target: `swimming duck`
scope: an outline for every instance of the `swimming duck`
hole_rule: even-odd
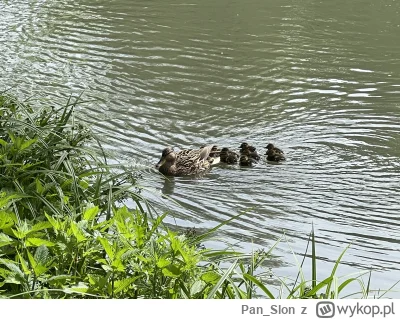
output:
[[[260,157],[255,147],[250,145],[247,143],[242,143],[239,148],[240,148],[240,154],[242,154],[246,153],[246,155],[257,161],[260,160]]]
[[[276,153],[279,154],[284,155],[284,152],[280,149],[276,147],[271,143],[269,143],[265,148],[269,149],[267,150],[272,150]]]
[[[244,150],[240,156],[239,161],[240,166],[251,166],[255,163],[257,163],[257,161],[250,155],[250,151],[247,149],[248,150]]]
[[[240,149],[240,153],[241,153],[245,150],[248,149],[249,145],[248,143],[245,142],[241,143],[241,144],[239,148]]]
[[[274,146],[274,145],[270,143],[266,146],[267,150],[267,151],[265,155],[267,155],[267,161],[280,162],[286,160],[285,156],[282,150]]]
[[[221,149],[220,154],[220,161],[229,164],[234,164],[238,162],[239,156],[237,153],[230,150],[228,150],[230,149],[225,147]]]
[[[211,150],[213,146],[209,145],[204,147],[200,149],[188,149],[175,152],[172,147],[168,147],[163,150],[162,155],[160,161],[155,165],[162,174],[170,176],[180,176],[197,174],[205,172],[209,170],[211,166],[210,162],[208,160]],[[213,158],[213,164],[219,163],[219,158]]]

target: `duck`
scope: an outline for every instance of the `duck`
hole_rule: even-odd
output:
[[[267,150],[267,151],[265,155],[267,155],[267,161],[280,162],[286,160],[284,153],[282,150],[276,147],[271,143],[270,143],[266,146]]]
[[[187,149],[176,152],[174,150],[172,147],[166,147],[163,151],[160,159],[156,166],[160,173],[167,176],[179,176],[192,175],[199,174],[207,172],[211,168],[211,164],[208,159],[211,151],[214,145],[209,145],[199,149]],[[219,162],[219,157],[215,157],[217,158],[213,158],[212,164],[215,164]]]
[[[274,144],[270,143],[265,147],[265,148],[269,150],[273,150],[275,153],[279,154],[284,155],[284,152],[280,149],[274,146]]]
[[[249,144],[245,142],[244,142],[239,146],[240,152],[240,153],[244,152],[247,148],[248,150]]]
[[[257,161],[260,160],[260,157],[254,146],[250,145],[247,143],[242,143],[239,148],[240,150],[240,154],[242,154],[246,153],[247,156],[252,158],[253,159]]]
[[[221,149],[220,154],[220,161],[224,163],[230,164],[234,164],[238,162],[239,156],[236,152],[229,150],[229,148],[225,147]]]
[[[240,156],[239,161],[239,165],[242,166],[251,166],[255,163],[257,163],[257,161],[250,155],[250,151],[249,150],[244,150]]]

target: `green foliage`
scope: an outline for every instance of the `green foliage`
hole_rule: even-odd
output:
[[[46,214],[47,222],[32,223],[27,221],[19,222],[13,217],[14,213],[2,211],[2,217],[11,221],[2,228],[1,242],[3,246],[0,271],[3,293],[7,297],[42,298],[46,297],[59,298],[69,298],[75,295],[106,298],[181,298],[183,289],[189,292],[198,272],[199,252],[185,242],[185,237],[179,236],[172,232],[151,231],[151,226],[139,210],[131,212],[125,206],[115,210],[113,216],[108,220],[101,220],[99,207],[90,207],[85,212],[92,212],[78,222],[72,216],[54,217]]]
[[[7,194],[5,201],[9,203],[20,219],[40,217],[44,217],[44,213],[60,215],[71,215],[80,216],[85,203],[94,203],[102,212],[106,213],[105,207],[112,203],[131,197],[136,201],[141,199],[135,187],[137,174],[131,173],[118,174],[105,162],[101,147],[88,147],[84,145],[94,141],[93,136],[88,128],[80,124],[75,124],[74,109],[79,103],[79,98],[73,101],[68,99],[67,104],[58,108],[44,106],[40,109],[34,108],[27,104],[19,103],[15,98],[8,96],[0,96],[0,191]],[[15,196],[14,200],[9,202],[10,196]],[[13,205],[18,200],[18,206]]]

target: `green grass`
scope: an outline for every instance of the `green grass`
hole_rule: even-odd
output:
[[[317,279],[317,256],[314,230],[310,235],[312,267],[306,270],[312,278],[306,279],[303,263],[298,263],[297,255],[292,253],[299,270],[295,281],[279,277],[267,267],[274,258],[273,252],[279,241],[267,249],[254,251],[248,254],[236,252],[232,249],[220,250],[205,249],[202,243],[211,239],[215,231],[241,215],[236,216],[203,234],[180,234],[172,231],[163,224],[166,213],[152,211],[140,193],[138,172],[125,170],[107,163],[108,156],[89,129],[75,120],[74,109],[82,101],[70,98],[64,106],[52,107],[45,104],[33,107],[3,93],[0,97],[0,296],[6,298],[182,298],[215,299],[238,298],[242,299],[261,298],[339,298],[345,296],[346,287],[355,282],[359,287],[359,297],[368,298],[377,294],[370,290],[371,272],[357,274],[347,278],[340,278],[335,274],[347,247],[334,263],[330,276],[322,280]],[[129,199],[135,203],[135,207],[129,209],[123,204]],[[280,287],[276,288],[275,282],[280,282]],[[365,275],[369,279],[364,283]]]

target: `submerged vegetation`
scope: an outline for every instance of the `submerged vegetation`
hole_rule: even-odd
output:
[[[0,98],[0,296],[8,298],[332,298],[345,297],[344,290],[352,281],[359,284],[360,297],[370,297],[370,276],[365,284],[361,275],[342,280],[335,275],[343,253],[337,260],[329,277],[317,282],[315,239],[312,231],[310,238],[312,253],[311,281],[306,279],[300,262],[298,279],[291,282],[275,275],[267,266],[275,245],[268,250],[257,250],[248,255],[226,249],[222,251],[207,249],[201,243],[229,220],[202,235],[192,231],[181,234],[169,230],[163,223],[166,213],[153,214],[140,193],[138,185],[139,173],[122,171],[108,164],[101,146],[89,129],[76,121],[73,111],[80,99],[70,99],[65,106],[58,107],[34,107],[3,94]],[[124,203],[129,199],[135,203],[135,207],[126,207]],[[281,286],[276,288],[277,281]]]

